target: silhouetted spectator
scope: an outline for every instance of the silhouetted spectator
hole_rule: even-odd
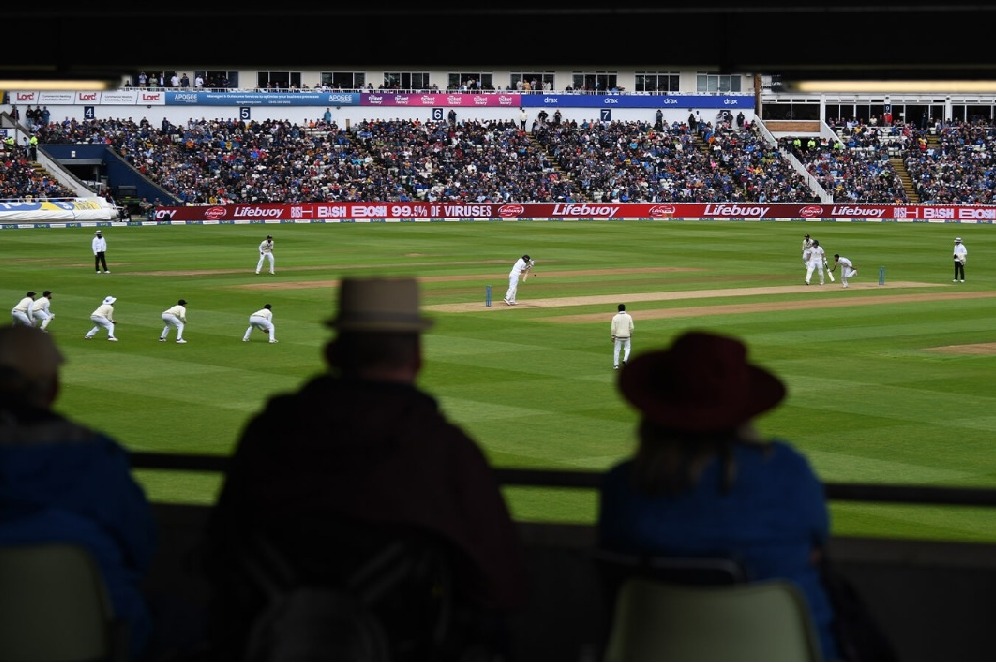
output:
[[[437,601],[426,587],[416,601],[387,602],[374,608],[389,634],[392,660],[461,659],[482,645],[491,656],[503,656],[502,620],[507,611],[522,606],[526,595],[523,551],[492,470],[475,441],[446,418],[435,399],[415,386],[422,364],[421,335],[432,323],[419,314],[418,284],[414,279],[346,278],[341,284],[339,314],[326,324],[339,334],[324,347],[328,370],[293,393],[274,396],[243,430],[207,531],[207,568],[215,589],[215,638],[219,657],[238,659],[265,597],[243,571],[239,561],[254,560],[255,542],[261,539],[278,551],[304,583],[335,585],[389,544],[425,538],[443,550],[451,568],[452,583],[436,582]],[[443,641],[432,635],[439,621],[437,602],[452,603]],[[398,573],[417,578],[415,570]]]
[[[127,623],[130,636],[130,659],[144,659],[152,630],[151,612],[140,588],[155,550],[156,534],[154,518],[142,488],[133,480],[126,451],[107,435],[71,421],[51,409],[60,391],[59,367],[64,361],[51,336],[34,327],[0,325],[0,543],[5,545],[54,541],[79,543],[95,557],[102,571],[116,615]],[[51,638],[59,638],[57,626]]]
[[[751,580],[785,578],[795,582],[804,593],[819,632],[824,660],[838,659],[838,646],[832,630],[834,611],[821,580],[820,561],[829,538],[830,520],[822,485],[806,458],[785,441],[761,439],[751,424],[755,417],[776,407],[786,396],[786,387],[778,377],[762,367],[748,362],[746,345],[734,338],[706,332],[690,332],[680,335],[669,348],[640,354],[619,372],[619,388],[624,398],[640,412],[639,443],[634,456],[608,471],[601,491],[597,535],[602,548],[633,554],[730,557],[743,563]]]

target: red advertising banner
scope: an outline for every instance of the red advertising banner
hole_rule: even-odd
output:
[[[493,93],[485,94],[449,93],[364,93],[360,95],[361,105],[370,106],[453,107],[521,107],[521,95],[517,93]]]
[[[253,223],[310,223],[380,221],[391,221],[548,219],[553,220],[683,219],[767,220],[786,219],[819,220],[993,223],[996,218],[996,206],[922,205],[713,203],[698,204],[550,203],[533,204],[385,202],[342,203],[323,203],[273,204],[239,204],[208,206],[161,206],[156,209],[154,221],[161,222]]]

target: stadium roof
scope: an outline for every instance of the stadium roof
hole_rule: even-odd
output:
[[[82,77],[110,73],[114,78],[143,69],[327,69],[386,67],[407,70],[474,67],[535,71],[567,67],[590,70],[695,68],[726,73],[766,73],[793,79],[885,79],[962,78],[996,80],[996,51],[985,34],[996,18],[996,4],[947,4],[907,0],[898,6],[844,1],[823,5],[806,0],[730,0],[686,1],[610,0],[595,7],[549,0],[501,0],[483,3],[465,0],[330,2],[265,3],[263,8],[217,0],[154,2],[107,0],[97,3],[15,3],[4,9],[4,62],[0,66],[0,78],[45,74]]]

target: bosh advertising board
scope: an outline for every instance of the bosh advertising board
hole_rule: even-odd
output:
[[[205,206],[163,206],[156,209],[154,222],[248,223],[314,223],[348,221],[426,221],[454,219],[465,220],[612,220],[631,219],[664,220],[671,219],[772,220],[856,221],[937,222],[993,223],[996,218],[996,206],[836,204],[688,203],[529,203],[525,204],[414,202],[324,202],[285,204],[240,204]]]

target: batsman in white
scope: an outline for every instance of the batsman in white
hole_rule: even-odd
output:
[[[251,314],[249,318],[249,325],[242,339],[243,342],[248,342],[253,329],[257,329],[268,334],[269,338],[269,343],[277,343],[275,336],[275,326],[272,321],[272,306],[266,303],[263,308]]]
[[[807,267],[805,284],[809,286],[814,271],[818,272],[820,281],[820,285],[824,285],[824,273],[825,253],[818,240],[813,240],[812,246],[806,252]]]
[[[834,266],[831,268],[831,272],[835,271],[838,266],[841,266],[841,282],[843,288],[848,288],[848,279],[857,275],[857,270],[849,259],[838,254],[834,254],[835,262]]]
[[[509,274],[509,285],[504,298],[505,305],[513,306],[517,303],[516,299],[518,286],[520,279],[527,280],[529,272],[535,264],[528,254],[525,254],[515,262]]]

